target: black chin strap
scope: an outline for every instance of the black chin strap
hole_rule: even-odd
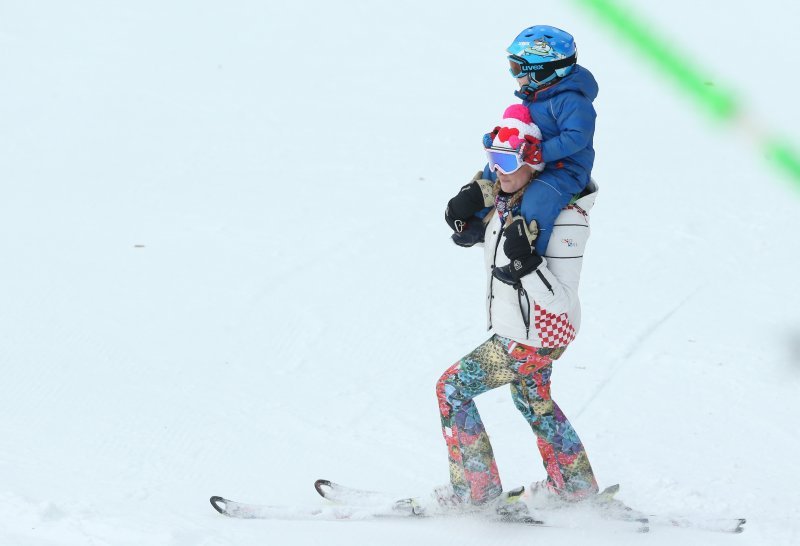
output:
[[[537,88],[527,84],[523,86],[518,90],[514,91],[514,95],[522,100],[533,101],[535,93],[538,91],[543,90],[553,85],[562,79],[561,77],[557,77],[542,86]]]
[[[521,90],[514,91],[514,95],[519,98],[525,101],[531,101],[536,90],[530,90],[530,85],[526,85],[519,89]]]

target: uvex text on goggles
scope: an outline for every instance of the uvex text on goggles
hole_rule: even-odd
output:
[[[485,149],[488,159],[488,164],[491,171],[494,172],[499,169],[503,174],[512,174],[521,168],[524,163],[517,152],[513,150],[491,147]]]
[[[576,55],[572,55],[558,60],[540,63],[531,63],[519,56],[515,55],[508,55],[510,66],[510,72],[514,78],[521,78],[527,75],[533,82],[541,82],[551,77],[558,68],[565,68],[572,65],[576,62]]]

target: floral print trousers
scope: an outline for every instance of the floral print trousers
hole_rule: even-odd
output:
[[[576,500],[596,493],[598,489],[593,472],[584,448],[573,427],[550,396],[550,378],[553,360],[559,357],[565,348],[539,348],[526,346],[500,336],[494,335],[447,370],[437,382],[436,389],[444,438],[448,449],[451,482],[455,492],[465,503],[482,504],[501,495],[502,486],[489,439],[473,398],[489,390],[508,384],[515,405],[529,423],[537,438],[538,447],[551,485],[562,495]]]

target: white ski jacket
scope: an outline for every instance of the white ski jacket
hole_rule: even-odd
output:
[[[488,222],[484,239],[485,263],[488,276],[487,297],[488,328],[498,335],[509,338],[522,344],[537,347],[565,347],[575,338],[580,326],[581,313],[578,291],[583,256],[590,231],[588,214],[594,203],[598,189],[596,184],[592,181],[584,196],[564,209],[557,218],[542,264],[535,270],[522,278],[520,291],[492,277],[492,268],[508,265],[510,261],[505,255],[503,249],[503,228],[497,214]]]

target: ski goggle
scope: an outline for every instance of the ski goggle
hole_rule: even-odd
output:
[[[488,159],[488,164],[491,171],[494,172],[498,170],[505,174],[512,174],[521,168],[524,163],[517,152],[513,150],[493,148],[485,148]]]
[[[528,75],[532,82],[540,83],[551,78],[557,69],[567,67],[573,65],[576,61],[576,55],[557,60],[541,63],[530,63],[523,58],[516,55],[510,55],[508,58],[510,66],[509,71],[514,78],[521,78]]]

